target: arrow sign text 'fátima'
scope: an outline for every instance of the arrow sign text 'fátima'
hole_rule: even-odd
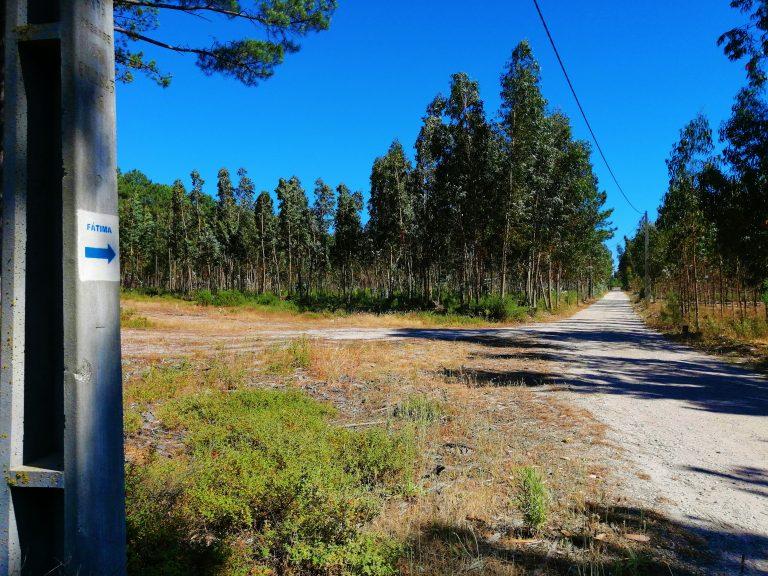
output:
[[[115,215],[101,214],[84,210],[77,210],[78,230],[78,273],[81,281],[120,281],[118,259],[119,242],[118,219]]]

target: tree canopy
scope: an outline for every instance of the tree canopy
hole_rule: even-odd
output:
[[[721,35],[718,41],[718,45],[723,47],[728,58],[734,61],[746,59],[746,69],[748,80],[753,87],[758,87],[764,85],[767,79],[765,65],[768,55],[768,0],[731,0],[730,5],[748,15],[748,23],[730,30]]]
[[[336,7],[336,0],[254,0],[248,1],[225,0],[114,0],[115,33],[115,51],[118,81],[131,82],[136,73],[144,74],[162,86],[168,86],[172,76],[163,70],[155,60],[147,59],[141,48],[142,43],[195,57],[197,66],[207,75],[218,73],[232,77],[248,86],[253,86],[273,75],[276,67],[283,62],[286,55],[297,52],[300,48],[299,39],[310,33],[327,30]],[[223,40],[202,38],[195,44],[179,43],[161,29],[162,16],[173,13],[190,18],[202,19],[213,24],[222,22],[250,24],[255,36]],[[240,30],[234,26],[229,27],[233,30]]]

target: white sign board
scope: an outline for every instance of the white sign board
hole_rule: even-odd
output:
[[[120,281],[119,256],[119,240],[118,217],[114,215],[102,214],[78,209],[77,214],[78,265],[79,277],[80,281]]]

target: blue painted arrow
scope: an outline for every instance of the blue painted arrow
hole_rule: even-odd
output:
[[[85,258],[92,259],[105,259],[109,264],[113,260],[116,255],[116,253],[110,245],[108,244],[106,248],[85,247]]]

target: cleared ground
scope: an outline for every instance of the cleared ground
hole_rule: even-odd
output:
[[[675,535],[677,528],[696,530],[715,554],[717,568],[707,567],[707,573],[740,573],[742,560],[748,573],[764,572],[768,534],[768,513],[765,502],[768,479],[768,393],[765,379],[668,341],[647,329],[634,314],[625,295],[615,292],[568,320],[520,327],[426,328],[417,321],[395,317],[307,318],[238,311],[212,311],[181,303],[129,303],[149,322],[146,330],[124,330],[123,343],[128,375],[150,362],[171,358],[253,357],[264,363],[279,350],[276,343],[306,335],[315,341],[312,366],[289,377],[312,395],[341,407],[345,425],[377,424],[404,395],[428,394],[451,406],[452,418],[426,447],[437,460],[427,465],[426,488],[434,496],[420,503],[417,511],[407,506],[398,512],[408,526],[381,525],[410,539],[436,517],[451,530],[486,541],[483,555],[476,541],[477,557],[502,564],[508,559],[498,542],[507,540],[506,551],[523,564],[550,563],[561,554],[585,562],[581,548],[600,561],[606,542],[613,542],[613,553],[631,552],[620,522],[649,527],[651,566],[674,565],[685,547]],[[515,467],[528,463],[545,469],[561,506],[547,538],[525,543],[510,541],[507,488],[494,487]],[[674,522],[665,524],[653,516],[654,509],[664,511]],[[447,478],[440,469],[447,456],[451,461]],[[596,524],[587,528],[587,519],[598,508]],[[606,446],[600,422],[608,426]]]

